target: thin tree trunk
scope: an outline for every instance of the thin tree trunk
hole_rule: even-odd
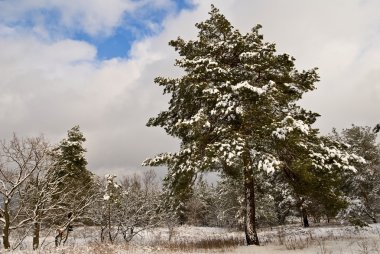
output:
[[[101,242],[104,242],[104,233],[106,228],[107,227],[102,225],[101,228],[100,236]]]
[[[372,214],[369,210],[368,212],[369,209],[364,209],[365,214],[367,214],[367,216],[371,219],[373,223],[377,223],[377,220],[374,213],[372,211]]]
[[[34,224],[33,241],[33,250],[37,250],[39,246],[40,230],[40,224],[39,222],[35,222]]]
[[[259,240],[257,235],[256,226],[255,192],[255,185],[251,162],[248,151],[244,156],[244,177],[245,199],[245,234],[247,245],[259,245]]]
[[[66,232],[65,238],[64,239],[63,244],[65,244],[68,238],[69,234],[69,226],[71,225],[68,225],[65,230]]]
[[[110,200],[108,200],[108,230],[109,240],[111,243],[111,244],[113,243],[112,234],[111,229],[112,231],[111,218],[111,209]]]
[[[10,219],[8,208],[8,200],[6,200],[4,206],[4,223],[2,239],[3,237],[3,243],[4,249],[10,249],[9,235]]]

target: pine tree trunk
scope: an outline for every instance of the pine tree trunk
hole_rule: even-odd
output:
[[[255,192],[255,186],[254,179],[251,162],[248,151],[244,157],[244,177],[245,199],[245,233],[247,245],[259,245],[259,240],[257,235],[256,226]]]
[[[40,224],[39,222],[35,222],[34,224],[33,241],[33,250],[34,250],[38,249],[39,245],[40,228]]]
[[[4,208],[4,218],[3,235],[2,234],[3,241],[3,245],[4,249],[10,249],[9,235],[10,219],[8,208],[9,201],[5,201]]]
[[[305,208],[302,208],[301,210],[303,221],[303,226],[305,227],[309,227],[309,224],[307,212]]]

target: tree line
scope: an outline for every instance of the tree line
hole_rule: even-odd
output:
[[[98,176],[88,171],[83,144],[85,140],[77,125],[68,131],[68,136],[57,145],[51,145],[41,137],[20,139],[15,134],[10,141],[1,140],[0,155],[0,220],[2,227],[2,241],[4,249],[17,249],[27,237],[32,237],[33,250],[49,243],[46,238],[54,235],[56,246],[64,244],[69,237],[70,232],[78,226],[94,226],[99,232],[99,242],[129,242],[142,231],[158,227],[168,227],[170,240],[177,225],[207,226],[240,229],[244,230],[246,224],[244,181],[241,175],[231,176],[220,173],[216,181],[210,182],[205,174],[198,174],[192,185],[176,185],[173,190],[173,177],[166,177],[161,183],[152,169],[147,171],[118,179],[115,175]],[[257,227],[270,227],[303,221],[305,227],[309,226],[309,219],[311,223],[342,222],[363,226],[369,223],[377,223],[380,213],[380,145],[377,141],[377,135],[370,127],[353,126],[340,132],[334,129],[326,138],[344,144],[347,151],[365,159],[366,163],[360,163],[330,183],[329,175],[317,180],[322,184],[313,185],[314,175],[302,180],[304,184],[296,187],[283,179],[281,171],[266,172],[262,171],[256,175],[255,198]],[[331,193],[338,194],[331,197]],[[326,190],[320,186],[325,185]]]

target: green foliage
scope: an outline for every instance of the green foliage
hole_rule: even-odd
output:
[[[352,125],[351,128],[343,129],[339,134],[334,128],[332,136],[337,140],[346,144],[347,150],[361,156],[366,160],[366,164],[358,164],[355,166],[357,170],[345,175],[345,183],[343,190],[351,204],[347,213],[351,221],[357,221],[362,220],[363,223],[368,222],[377,222],[380,214],[380,145],[376,140],[378,135],[372,131],[370,127],[364,127]]]
[[[65,191],[68,197],[64,205],[68,209],[76,209],[75,207],[86,201],[86,197],[92,196],[97,190],[94,189],[94,185],[93,174],[86,168],[87,162],[85,155],[86,149],[82,146],[86,139],[80,130],[79,126],[75,126],[69,130],[67,138],[63,139],[52,151],[52,156],[55,162],[54,168],[55,172],[55,179],[64,179],[60,183],[60,189]]]
[[[57,165],[60,169],[60,175],[67,175],[74,178],[78,178],[79,177],[87,172],[86,165],[87,167],[87,161],[84,155],[86,150],[83,146],[83,144],[86,140],[82,132],[80,131],[79,126],[75,126],[69,130],[67,139],[63,139],[59,144],[53,151],[55,156],[57,160]]]

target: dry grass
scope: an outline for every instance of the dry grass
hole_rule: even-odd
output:
[[[48,247],[36,252],[30,251],[22,251],[23,254],[49,253],[52,254],[69,254],[73,253],[78,254],[85,254],[89,253],[94,254],[104,254],[127,253],[139,254],[142,253],[196,253],[200,252],[203,253],[221,253],[230,251],[236,248],[236,247],[244,245],[244,239],[240,237],[223,237],[212,236],[199,239],[188,240],[184,239],[178,239],[174,241],[166,241],[157,239],[149,243],[149,245],[128,244],[119,242],[115,244],[95,242],[89,242],[84,245],[63,246],[58,248],[53,247]]]
[[[217,249],[218,253],[223,252],[230,250],[239,246],[244,246],[244,240],[240,237],[234,237],[209,237],[199,240],[186,240],[184,239],[175,241],[157,242],[153,244],[153,247],[160,249],[163,249],[167,251],[174,252],[182,252],[205,251],[216,251]]]
[[[332,254],[332,251],[331,250],[327,248],[326,243],[326,241],[325,241],[321,240],[323,241],[318,241],[318,245],[319,249],[317,254]]]
[[[296,236],[294,235],[290,237],[287,237],[284,243],[285,246],[287,250],[301,250],[307,248],[313,244],[313,240],[312,240],[308,237],[304,238],[300,236]]]

